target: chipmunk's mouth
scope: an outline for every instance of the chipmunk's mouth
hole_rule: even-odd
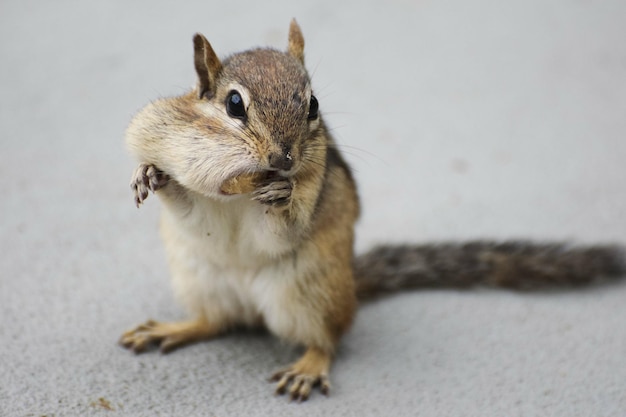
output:
[[[268,181],[278,177],[285,176],[281,174],[281,171],[266,171],[264,177],[264,181]]]

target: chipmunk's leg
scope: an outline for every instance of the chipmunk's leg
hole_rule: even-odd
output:
[[[220,328],[204,319],[197,319],[188,321],[166,323],[150,320],[123,334],[119,341],[121,345],[138,353],[145,351],[151,345],[159,345],[161,352],[166,353],[184,345],[208,339],[217,335],[220,333]]]
[[[307,400],[314,386],[319,386],[321,392],[327,396],[330,388],[329,376],[329,370],[332,359],[332,355],[318,348],[310,347],[299,360],[287,368],[276,373],[271,377],[271,381],[277,382],[276,389],[276,393],[282,395],[288,391],[292,400],[303,401]]]

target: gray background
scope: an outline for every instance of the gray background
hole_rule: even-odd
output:
[[[358,227],[358,252],[380,242],[424,241],[516,237],[625,242],[626,170],[626,2],[557,0],[465,1],[325,1],[307,4],[284,1],[263,2],[57,1],[1,1],[0,12],[0,414],[4,416],[134,415],[139,416],[244,415],[377,416],[623,416],[626,412],[626,285],[622,283],[579,291],[527,294],[490,290],[454,291],[416,291],[363,306],[352,331],[343,340],[332,374],[333,389],[329,399],[315,394],[307,404],[296,405],[274,396],[266,378],[277,368],[297,358],[299,351],[262,333],[240,333],[183,349],[166,357],[154,352],[137,357],[115,345],[120,332],[146,319],[174,320],[183,317],[170,292],[167,268],[156,228],[159,204],[153,197],[137,211],[127,186],[133,164],[123,146],[124,129],[132,114],[153,98],[185,92],[194,82],[191,35],[203,31],[221,56],[259,44],[284,48],[289,19],[297,17],[305,34],[307,61],[324,115],[355,169],[365,210]]]

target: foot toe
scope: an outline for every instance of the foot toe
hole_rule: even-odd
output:
[[[291,399],[300,402],[305,401],[308,399],[314,385],[315,380],[313,377],[306,375],[297,375],[294,379],[290,388],[290,395]]]

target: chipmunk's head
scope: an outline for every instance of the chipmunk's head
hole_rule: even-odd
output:
[[[198,113],[205,116],[213,134],[207,136],[212,142],[206,150],[213,153],[206,158],[222,158],[219,162],[225,175],[231,177],[242,173],[263,172],[289,176],[299,171],[308,158],[313,158],[313,150],[323,139],[317,100],[312,92],[310,79],[304,65],[304,39],[297,23],[293,20],[290,27],[287,52],[270,49],[255,49],[235,54],[221,62],[203,35],[197,33],[194,38],[195,66],[198,77],[197,87],[194,92]],[[225,152],[215,153],[216,145]]]

